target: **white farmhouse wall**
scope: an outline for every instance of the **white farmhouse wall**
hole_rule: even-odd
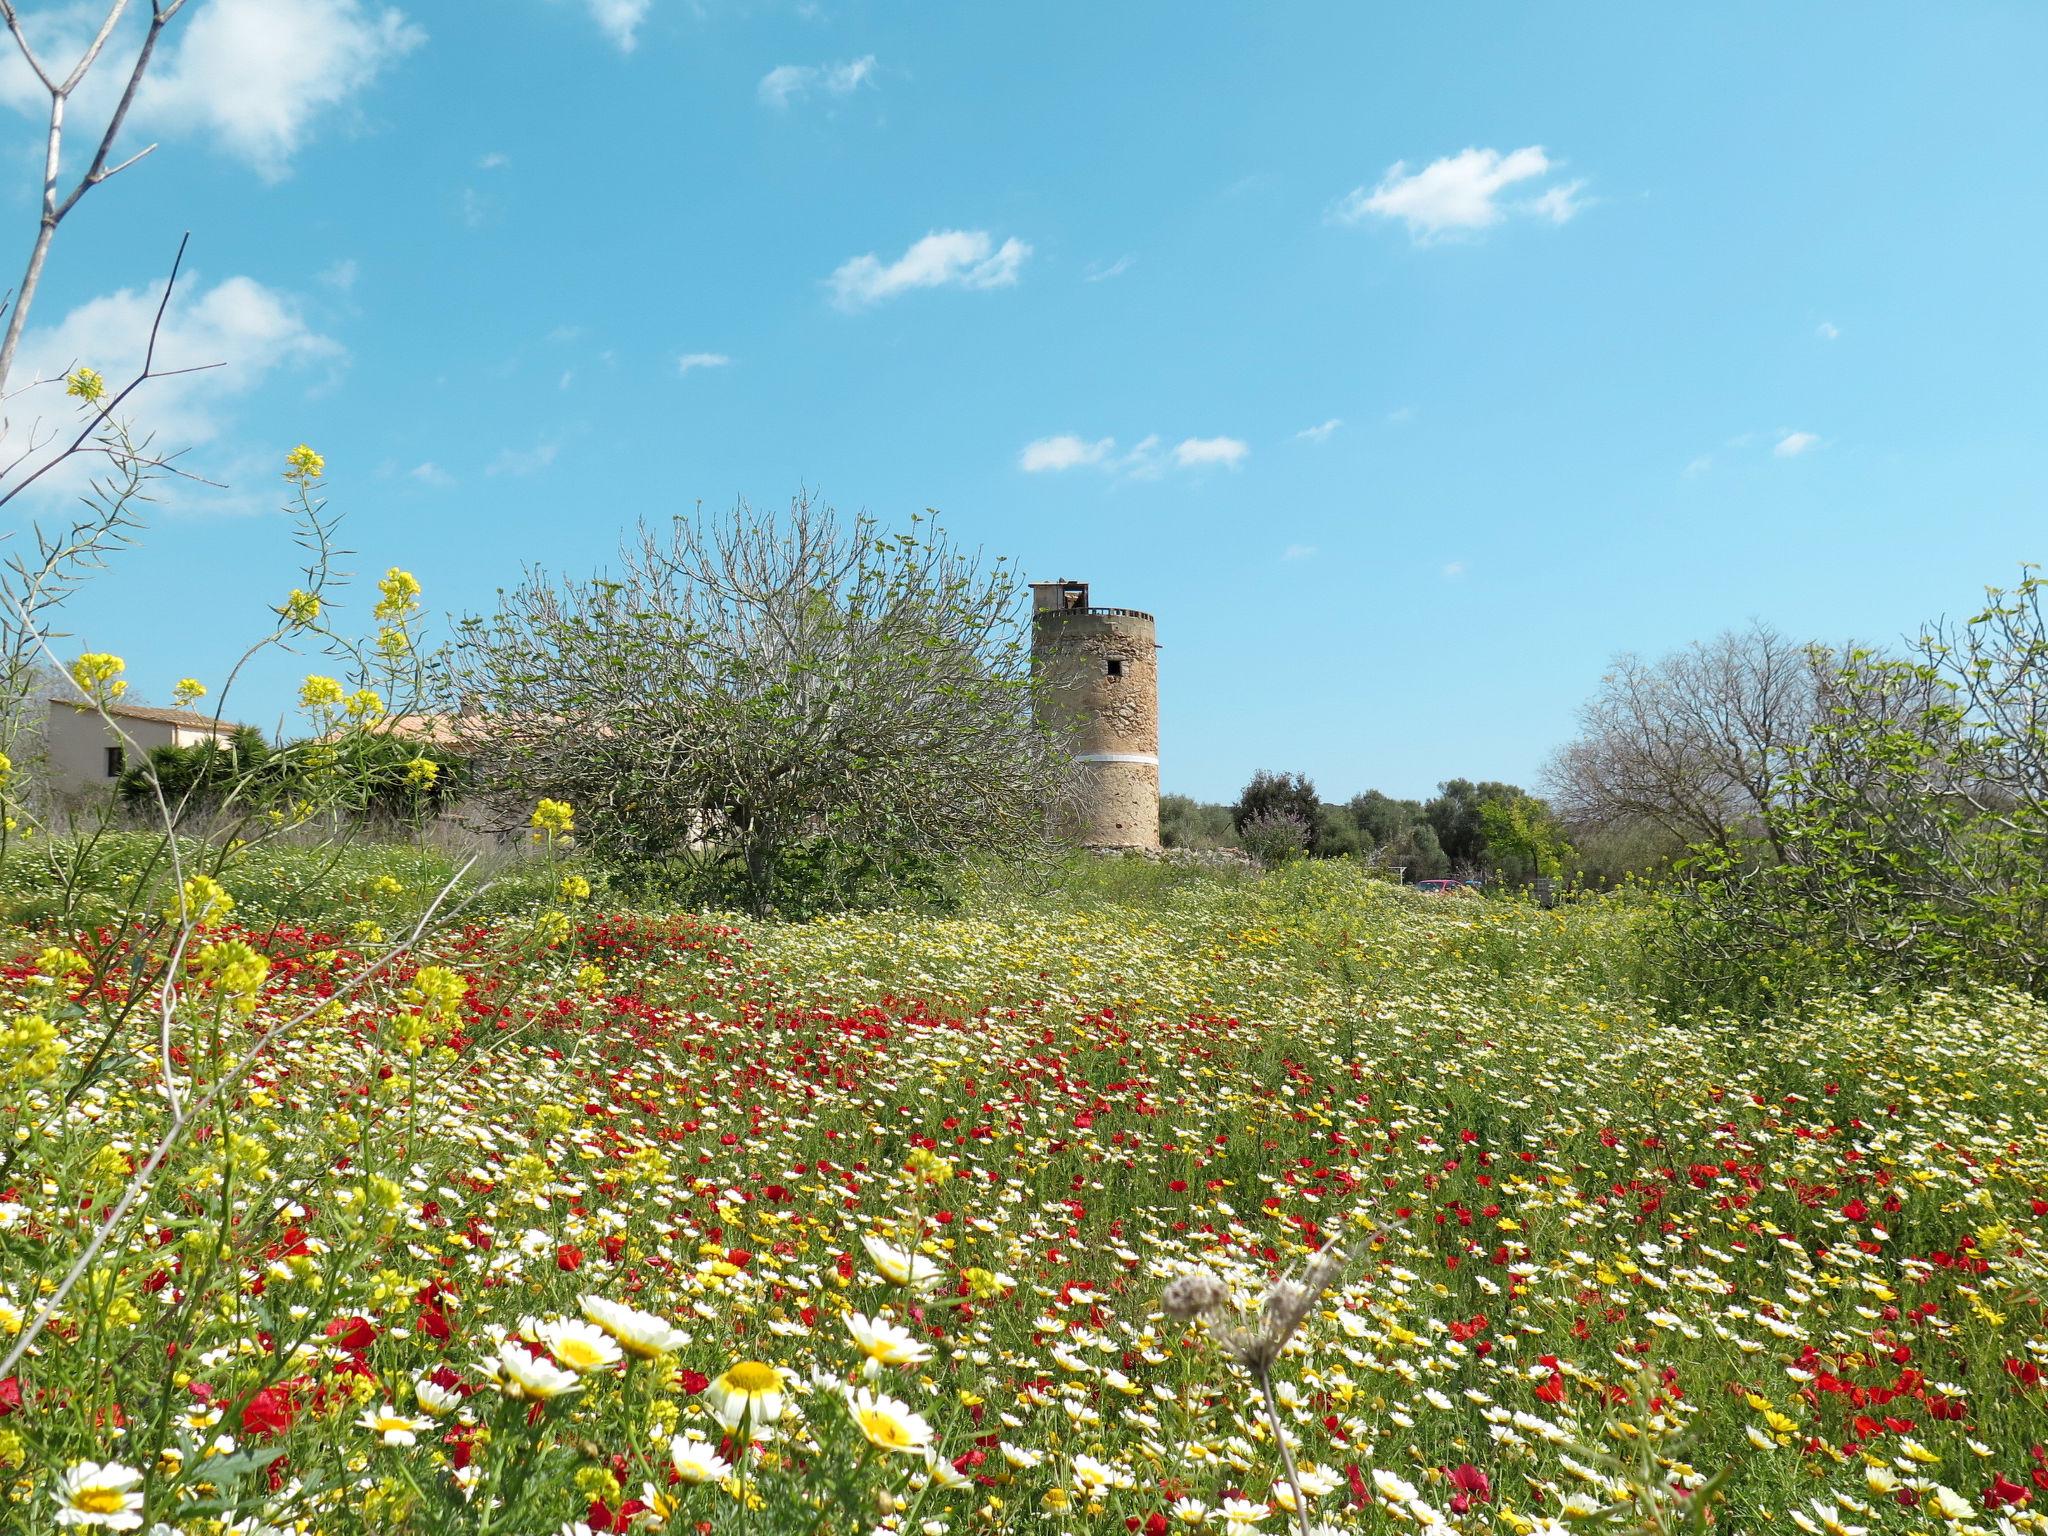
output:
[[[119,733],[90,709],[55,699],[50,704],[45,746],[47,781],[52,796],[60,805],[77,806],[110,796],[120,772],[143,762],[150,751],[163,746],[189,747],[215,738],[232,737],[234,725],[211,726],[151,719],[116,711]],[[110,773],[109,748],[121,749],[120,770]]]

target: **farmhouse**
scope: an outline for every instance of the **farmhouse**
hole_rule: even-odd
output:
[[[51,698],[49,704],[45,749],[48,788],[55,803],[72,809],[110,795],[119,777],[157,747],[188,747],[211,741],[228,742],[244,727],[196,711],[115,703],[104,706],[111,725],[91,706],[75,699]]]

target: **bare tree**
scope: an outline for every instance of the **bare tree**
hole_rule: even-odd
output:
[[[43,61],[25,33],[14,0],[0,0],[0,15],[29,70],[49,98],[40,216],[24,275],[14,291],[4,337],[0,337],[0,400],[4,397],[14,358],[58,226],[88,191],[142,159],[156,147],[153,143],[111,167],[108,162],[147,72],[162,33],[184,7],[188,0],[151,0],[151,18],[128,72],[125,86],[100,135],[93,158],[69,192],[60,195],[61,160],[66,114],[71,98],[92,71],[128,8],[129,0],[112,0],[98,30],[67,73],[57,73]]]
[[[843,848],[883,863],[994,848],[1023,852],[1049,837],[1048,810],[1067,782],[1067,755],[1035,721],[1021,585],[1012,566],[960,551],[926,518],[890,535],[863,516],[847,524],[801,495],[782,518],[758,515],[743,503],[727,516],[684,515],[665,527],[643,524],[624,552],[622,577],[559,584],[536,572],[489,617],[467,621],[452,671],[473,709],[469,731],[478,774],[511,797],[560,796],[576,804],[581,835],[607,857],[626,864],[702,851],[742,871],[747,901],[758,909],[769,903],[781,861],[799,846]]]
[[[1598,691],[1579,712],[1580,735],[1551,759],[1545,783],[1567,823],[1583,826],[1655,825],[1685,843],[1708,843],[1725,850],[1758,833],[1777,844],[1771,809],[1788,790],[1788,773],[1820,716],[1832,669],[1832,653],[1789,640],[1757,622],[1650,662],[1628,653],[1617,658]]]

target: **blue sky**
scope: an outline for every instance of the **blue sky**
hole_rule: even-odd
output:
[[[138,402],[137,416],[230,489],[182,491],[74,612],[75,644],[122,653],[139,687],[162,698],[180,675],[216,679],[292,579],[276,465],[302,439],[322,450],[359,570],[414,569],[436,610],[475,610],[530,563],[581,574],[605,562],[633,518],[742,496],[769,507],[801,487],[891,522],[934,506],[957,535],[1160,619],[1165,788],[1227,799],[1256,767],[1307,771],[1330,799],[1373,787],[1417,796],[1451,775],[1532,781],[1614,652],[1656,653],[1756,616],[1799,636],[1888,640],[2046,557],[2047,93],[2038,88],[2048,11],[2034,5],[1566,6],[681,4],[681,0],[193,1],[129,141],[162,148],[90,196],[61,231],[23,361],[49,368],[118,354],[184,229],[194,237],[169,360],[229,366]],[[3,116],[9,238],[25,254],[33,208],[35,124]],[[232,712],[270,727],[287,714],[295,673],[284,661],[259,673]],[[29,26],[62,35],[76,8],[29,5]]]

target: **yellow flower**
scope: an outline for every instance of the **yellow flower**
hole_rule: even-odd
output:
[[[66,377],[66,394],[89,403],[97,402],[104,394],[106,387],[103,375],[91,367],[79,367]]]
[[[638,1360],[653,1360],[690,1342],[688,1336],[658,1316],[600,1296],[583,1294],[579,1299],[584,1315],[616,1339],[626,1352]]]
[[[783,1378],[779,1368],[758,1361],[742,1360],[732,1365],[705,1389],[704,1397],[719,1422],[728,1429],[737,1429],[743,1421],[752,1426],[779,1421],[784,1409]]]
[[[333,678],[319,675],[309,675],[303,682],[300,692],[301,706],[309,710],[327,710],[342,705],[346,696],[341,684]]]
[[[324,474],[325,458],[303,442],[287,455],[285,477],[296,484],[305,485],[320,478]]]
[[[174,705],[181,708],[205,696],[208,691],[204,684],[193,678],[183,678],[175,685],[172,696]]]
[[[421,586],[415,577],[400,568],[392,567],[378,585],[381,598],[373,609],[373,614],[378,620],[387,622],[407,617],[417,609]]]
[[[454,1021],[458,1007],[470,988],[467,980],[445,967],[427,964],[418,970],[403,994],[406,1001],[414,1005],[422,1015],[436,1022],[447,1023]]]
[[[106,704],[121,698],[127,690],[127,684],[118,677],[125,669],[125,662],[121,657],[107,653],[86,652],[71,663],[70,675],[81,690],[95,703]]]
[[[558,1363],[579,1375],[610,1369],[622,1360],[622,1349],[611,1335],[590,1323],[580,1320],[553,1319],[539,1324],[535,1331],[541,1343],[545,1345]]]
[[[234,898],[213,878],[204,874],[195,874],[185,881],[179,893],[173,896],[162,911],[165,921],[173,925],[188,922],[197,930],[218,926],[235,907]]]
[[[566,835],[573,831],[573,809],[568,803],[542,797],[538,803],[531,817],[531,826],[544,834],[555,835]]]
[[[570,874],[563,877],[558,888],[559,898],[565,901],[578,901],[587,900],[591,894],[591,887],[587,879],[579,875]]]
[[[321,602],[318,596],[295,587],[290,593],[285,604],[276,611],[292,625],[298,627],[309,627],[319,619],[321,611]]]
[[[352,719],[365,722],[370,722],[382,718],[385,712],[384,702],[374,690],[363,688],[348,696],[344,702],[347,714]]]
[[[870,1443],[886,1451],[905,1454],[921,1454],[932,1444],[932,1431],[928,1422],[902,1402],[886,1395],[877,1394],[863,1386],[849,1399],[849,1407],[856,1423]]]
[[[68,1049],[51,1023],[39,1013],[23,1013],[15,1016],[0,1032],[0,1085],[41,1081],[55,1074]]]
[[[407,764],[406,781],[409,787],[424,789],[434,788],[441,766],[433,760],[423,757],[417,757]]]
[[[271,966],[268,959],[240,940],[226,940],[206,945],[192,961],[192,970],[200,977],[214,982],[223,994],[235,1000],[238,1011],[248,1014],[255,1010],[256,998]]]
[[[65,1471],[53,1493],[58,1505],[57,1521],[63,1525],[95,1526],[113,1530],[132,1530],[141,1526],[142,1494],[137,1490],[144,1473],[116,1462],[100,1463],[85,1461]]]

